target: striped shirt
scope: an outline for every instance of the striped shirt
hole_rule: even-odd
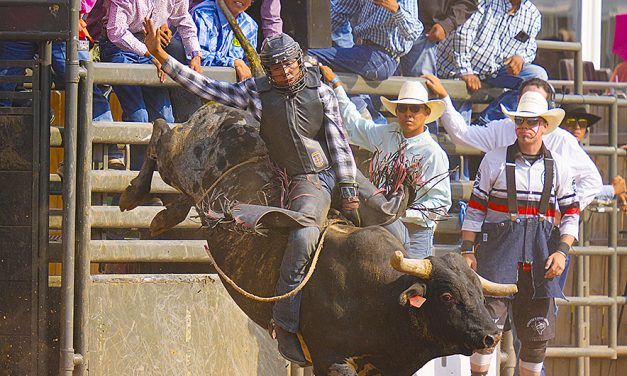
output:
[[[354,26],[352,32],[355,40],[369,41],[388,49],[399,56],[407,54],[411,49],[415,41],[423,33],[423,24],[419,21],[418,0],[397,0],[400,9],[395,13],[376,5],[370,0],[337,0],[331,12],[331,24],[332,30],[336,30],[348,20]]]
[[[493,78],[506,60],[516,55],[521,56],[526,63],[532,63],[535,58],[537,48],[536,37],[541,27],[541,13],[530,0],[522,0],[520,7],[514,14],[509,14],[511,6],[510,0],[484,0],[479,3],[478,10],[461,26],[447,37],[438,47],[438,75],[442,78],[454,78],[469,74],[475,74],[481,79]]]
[[[215,0],[205,0],[197,5],[190,11],[192,18],[198,29],[198,39],[200,44],[202,64],[204,66],[219,66],[232,67],[234,59],[241,59],[245,60],[245,55],[244,51],[231,28],[226,17],[217,4]],[[244,12],[238,15],[236,20],[242,31],[255,50],[257,47],[257,40],[258,24],[247,14]]]
[[[262,106],[260,96],[254,78],[235,83],[214,80],[196,72],[169,56],[162,66],[163,71],[168,74],[171,78],[190,91],[207,100],[212,100],[222,104],[251,112],[258,121],[262,118]],[[321,84],[318,89],[324,112],[324,128],[332,166],[339,182],[355,182],[356,166],[343,126],[336,97],[332,89],[325,84]]]
[[[148,51],[144,43],[137,39],[133,34],[143,31],[143,17],[149,17],[157,27],[163,24],[176,27],[181,37],[186,53],[191,56],[193,51],[200,51],[197,35],[197,29],[188,11],[188,0],[106,0],[109,4],[105,23],[107,31],[107,36],[110,41],[121,49],[142,56]]]
[[[507,190],[505,166],[507,147],[502,147],[489,152],[484,156],[477,173],[462,230],[467,231],[480,232],[483,223],[497,223],[510,220],[507,198]],[[565,159],[554,155],[554,177],[548,209],[545,215],[545,220],[555,224],[556,209],[562,214],[559,228],[561,236],[567,234],[578,238],[578,226],[580,210],[570,169]],[[518,203],[518,216],[522,218],[537,216],[544,183],[545,170],[543,156],[531,164],[519,151],[515,159],[515,170],[516,188]],[[541,154],[545,153],[543,144]]]

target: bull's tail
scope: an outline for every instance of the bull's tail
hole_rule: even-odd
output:
[[[218,3],[223,12],[226,16],[229,23],[236,37],[240,43],[245,52],[247,58],[250,64],[251,70],[253,77],[261,77],[265,75],[265,73],[261,64],[261,61],[257,53],[251,44],[242,31],[237,22],[224,2],[224,0],[218,0]]]

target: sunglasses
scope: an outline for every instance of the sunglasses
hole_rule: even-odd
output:
[[[588,119],[584,118],[578,118],[573,117],[565,119],[565,127],[571,128],[575,128],[578,126],[581,128],[587,128],[589,124],[589,123]]]
[[[418,104],[398,104],[397,107],[397,111],[400,113],[404,113],[408,111],[408,110],[413,113],[417,113],[423,110],[424,105]]]
[[[514,121],[517,126],[520,126],[526,122],[529,126],[535,126],[539,124],[541,119],[543,118],[539,117],[524,117],[516,116],[515,118],[514,116]]]

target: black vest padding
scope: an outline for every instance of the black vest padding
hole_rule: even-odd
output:
[[[306,87],[294,95],[288,95],[272,87],[266,77],[256,78],[256,84],[260,94],[262,105],[262,115],[260,125],[260,133],[268,149],[271,159],[280,167],[285,169],[289,175],[318,172],[328,168],[330,159],[324,126],[324,112],[318,89],[321,84],[319,71],[317,67],[307,69],[305,80]]]

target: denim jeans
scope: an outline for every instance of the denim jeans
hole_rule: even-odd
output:
[[[491,121],[503,119],[505,118],[500,106],[502,104],[509,110],[515,110],[517,106],[519,92],[518,90],[523,81],[532,78],[539,78],[544,80],[548,80],[547,72],[540,66],[533,64],[524,64],[523,68],[518,76],[513,76],[507,72],[506,67],[502,67],[498,72],[496,77],[484,81],[495,87],[512,89],[502,94],[492,102],[486,108],[479,116],[478,124],[486,124]]]
[[[404,223],[407,228],[410,241],[410,245],[408,254],[409,258],[422,259],[433,255],[433,238],[434,232],[432,228],[417,225],[410,223]]]
[[[123,85],[115,85],[113,88],[120,102],[123,112],[123,121],[134,122],[148,122],[156,119],[161,118],[170,123],[174,122],[171,105],[167,89],[155,87],[143,87]],[[102,40],[100,46],[101,60],[105,62],[135,64],[152,64],[149,58],[143,56],[139,56],[134,53],[122,50],[108,40]]]
[[[427,74],[437,75],[437,44],[430,42],[424,34],[415,41],[412,48],[409,53],[401,57],[397,75],[407,76],[418,77]]]
[[[33,59],[38,52],[37,44],[32,42],[18,42],[0,41],[0,60],[28,60]],[[51,61],[54,74],[55,87],[58,89],[64,89],[65,85],[66,50],[65,42],[52,42],[52,57]],[[112,116],[108,100],[105,97],[101,88],[95,85],[93,92],[93,119],[96,121],[112,121]],[[17,76],[24,75],[24,68],[0,68],[0,76]],[[14,83],[0,83],[0,91],[14,91],[17,85]],[[79,60],[90,60],[88,51],[79,51]],[[0,101],[0,106],[12,106],[15,104],[9,99],[4,99]]]
[[[331,193],[336,183],[335,175],[330,169],[317,174],[304,174],[293,176],[290,185],[289,195],[291,202],[289,209],[306,214],[314,218],[320,226],[325,219],[331,203]],[[290,231],[287,244],[280,268],[280,274],[276,288],[276,294],[284,294],[294,289],[303,279],[306,268],[317,245],[320,232],[319,227],[300,227]],[[299,317],[301,293],[297,293],[293,297],[277,301],[273,308],[273,318],[277,325],[289,332],[296,333],[299,327]]]
[[[371,45],[356,45],[351,48],[340,48],[334,47],[319,49],[309,49],[307,54],[317,57],[318,61],[323,64],[338,72],[344,72],[355,73],[361,76],[367,80],[381,81],[386,79],[396,71],[398,64],[388,53],[381,49]]]

